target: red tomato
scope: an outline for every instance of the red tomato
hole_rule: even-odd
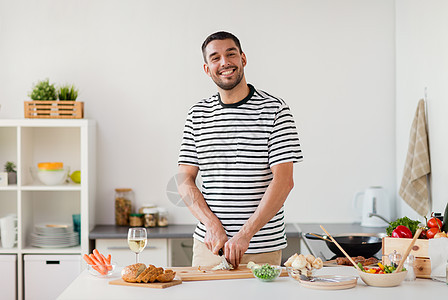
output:
[[[434,238],[435,235],[439,232],[440,232],[439,228],[430,228],[429,231],[428,229],[426,234],[428,239],[430,239]]]
[[[429,219],[427,223],[428,227],[431,228],[436,228],[440,229],[442,226],[442,221],[439,219],[434,217],[430,219]]]
[[[422,230],[422,231],[420,235],[419,239],[427,239],[427,230],[426,229]]]

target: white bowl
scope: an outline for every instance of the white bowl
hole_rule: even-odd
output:
[[[375,274],[371,273],[367,273],[362,271],[358,271],[358,273],[361,278],[364,282],[365,283],[370,286],[381,287],[392,287],[400,285],[405,278],[408,271],[404,271],[396,273]]]
[[[47,170],[37,169],[36,171],[37,177],[43,184],[48,185],[59,185],[63,184],[66,180],[70,170],[68,167],[64,167],[64,168],[56,170]]]

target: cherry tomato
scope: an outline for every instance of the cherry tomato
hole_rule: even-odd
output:
[[[430,219],[429,219],[427,223],[428,227],[431,228],[435,228],[440,229],[442,226],[442,221],[439,219],[434,217]]]
[[[426,234],[428,239],[430,239],[434,238],[435,235],[439,232],[440,232],[439,228],[430,228],[429,231],[428,229]]]
[[[425,229],[423,231],[422,229],[421,235],[420,233],[419,239],[427,239],[427,230]]]

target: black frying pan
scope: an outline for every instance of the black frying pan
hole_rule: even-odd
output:
[[[333,237],[349,256],[355,257],[358,256],[362,256],[366,258],[370,258],[381,249],[382,245],[382,238],[375,236],[339,235],[333,236]],[[331,240],[327,235],[314,234],[323,237],[321,238],[327,239],[326,243],[328,248],[335,254],[343,257],[344,255],[339,249]],[[308,239],[323,240],[308,233],[304,235]]]

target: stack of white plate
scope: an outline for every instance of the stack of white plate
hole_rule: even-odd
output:
[[[46,223],[44,224],[38,224],[34,226],[34,231],[31,235],[31,245],[35,247],[48,248],[70,247],[75,246],[79,244],[79,234],[73,231],[73,226],[70,224]]]

